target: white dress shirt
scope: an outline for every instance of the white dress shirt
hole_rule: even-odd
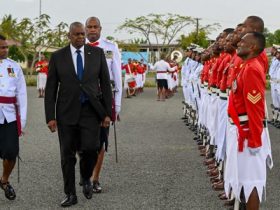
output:
[[[21,67],[14,61],[10,59],[3,59],[0,63],[0,96],[5,97],[16,97],[18,109],[19,111],[21,123],[21,127],[24,128],[26,124],[27,114],[27,97],[26,84],[24,76]],[[8,123],[16,121],[16,110],[14,104],[6,104],[0,103],[0,124],[4,124],[5,118]]]
[[[167,79],[167,75],[167,71],[173,71],[177,68],[175,67],[171,68],[169,64],[165,61],[163,60],[159,60],[161,61],[157,61],[154,66],[151,67],[151,69],[155,70],[157,72],[162,72],[164,73],[157,73],[156,77],[158,78],[156,79]],[[166,72],[164,72],[165,70]]]
[[[84,68],[84,62],[85,64],[84,60],[84,56],[85,58],[84,53],[84,47],[83,45],[80,49],[76,49],[72,44],[70,44],[70,48],[73,61],[75,69],[76,75],[77,73],[77,53],[78,55],[77,50],[78,50],[82,51],[80,53],[82,58],[83,66]]]

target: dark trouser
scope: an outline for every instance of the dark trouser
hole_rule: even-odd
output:
[[[109,126],[108,128],[102,127],[100,127],[100,145],[99,152],[103,147],[104,146],[105,146],[105,150],[107,153],[108,147],[108,142],[109,130]]]
[[[100,142],[99,137],[100,127],[100,123],[96,116],[87,115],[85,110],[83,115],[83,109],[87,108],[83,108],[80,120],[76,125],[72,125],[58,124],[58,131],[60,147],[61,159],[61,164],[63,176],[64,184],[64,190],[65,194],[76,194],[75,183],[75,175],[76,153],[78,152],[80,159],[80,171],[83,181],[88,181],[92,174],[93,169],[96,163],[98,155],[98,151]]]
[[[4,124],[0,124],[0,158],[2,159],[15,161],[17,156],[18,156],[19,150],[19,139],[17,129],[17,125],[16,121],[11,122],[9,123],[5,120]]]

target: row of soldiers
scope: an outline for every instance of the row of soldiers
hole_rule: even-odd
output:
[[[226,200],[225,205],[232,205],[234,209],[258,210],[265,192],[266,180],[266,166],[273,168],[270,140],[266,123],[267,115],[267,110],[265,98],[266,75],[268,68],[268,60],[265,51],[265,39],[262,33],[264,28],[263,20],[256,16],[249,16],[242,24],[238,24],[235,29],[227,28],[217,37],[215,42],[204,51],[199,46],[191,45],[186,52],[187,57],[182,68],[182,82],[184,98],[184,121],[196,135],[194,139],[197,143],[201,156],[205,156],[204,164],[208,167],[207,173],[211,178],[213,190],[223,190],[218,196],[222,200]]]
[[[272,109],[272,120],[269,122],[273,125],[278,128],[280,128],[280,45],[273,45],[272,49],[271,50],[271,54],[272,58],[271,63],[269,70],[270,82],[271,89],[272,103],[271,107]]]

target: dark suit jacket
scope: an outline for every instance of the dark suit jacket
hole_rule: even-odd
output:
[[[49,63],[49,69],[45,93],[45,108],[46,120],[47,124],[51,120],[56,120],[60,123],[72,125],[77,123],[80,117],[81,104],[80,100],[81,92],[82,90],[88,97],[94,113],[88,113],[90,114],[97,115],[100,121],[104,119],[106,115],[111,117],[112,111],[112,94],[108,69],[107,64],[103,50],[101,48],[84,45],[84,72],[82,81],[79,80],[76,73],[71,53],[70,46],[65,47],[53,53]],[[99,98],[102,94],[102,99]]]

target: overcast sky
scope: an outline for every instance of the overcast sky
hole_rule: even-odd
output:
[[[167,13],[171,13],[200,18],[203,19],[199,22],[203,25],[209,24],[217,22],[221,24],[223,28],[234,27],[245,19],[248,15],[257,15],[263,18],[267,28],[272,32],[280,28],[280,0],[204,0],[103,0],[99,1],[93,0],[41,0],[42,4],[42,13],[50,15],[53,27],[62,21],[68,24],[75,21],[85,22],[86,18],[90,16],[96,16],[100,18],[103,29],[101,34],[105,37],[109,35],[121,40],[132,38],[134,36],[123,33],[117,33],[113,31],[128,18],[134,18],[138,16],[154,13],[162,14]],[[0,18],[7,14],[12,14],[13,18],[21,19],[24,17],[28,17],[32,19],[39,15],[39,0],[0,0]],[[219,32],[215,32],[209,37],[214,38]]]

